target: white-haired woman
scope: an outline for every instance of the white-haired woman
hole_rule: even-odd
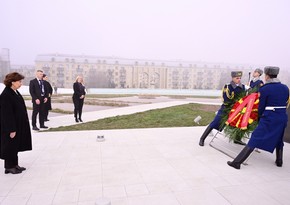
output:
[[[86,94],[85,89],[85,87],[83,83],[83,79],[81,76],[77,76],[76,81],[73,85],[73,89],[74,91],[72,99],[73,99],[74,107],[74,113],[75,121],[78,122],[83,122],[81,117],[82,115],[82,110],[84,102],[85,94]]]

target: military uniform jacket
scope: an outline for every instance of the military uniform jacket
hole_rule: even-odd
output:
[[[258,91],[260,87],[264,84],[262,80],[259,79],[255,81],[251,80],[250,83],[250,88],[253,88],[251,89],[257,88]]]
[[[237,85],[232,81],[230,84],[226,84],[223,89],[223,94],[222,92],[223,98],[223,103],[221,107],[218,111],[214,119],[210,124],[209,126],[212,128],[219,130],[223,126],[221,125],[220,125],[223,114],[223,111],[225,107],[235,96],[243,91],[245,91],[245,87],[243,84]]]
[[[14,154],[20,151],[32,150],[32,146],[31,133],[27,111],[24,100],[20,93],[17,90],[16,92],[12,89],[10,87],[6,87],[3,91],[0,97],[0,117],[1,115],[0,124],[1,131],[0,146],[0,155],[1,159],[5,159]],[[11,132],[16,132],[16,136],[13,139],[9,137]]]
[[[271,109],[271,107],[286,107],[289,96],[289,90],[287,86],[279,82],[275,82],[271,83],[268,83],[262,86],[259,91],[260,95],[259,100],[258,115],[259,113],[259,122],[257,127],[254,131],[247,145],[252,148],[258,148],[266,151],[273,152],[275,148],[280,148],[284,145],[283,140],[284,131],[287,125],[288,118],[286,112],[286,108],[281,108]]]

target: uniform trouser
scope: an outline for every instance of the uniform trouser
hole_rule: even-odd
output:
[[[82,114],[82,110],[84,102],[84,99],[77,99],[73,98],[74,106],[74,117],[77,118],[81,119]],[[79,117],[76,116],[80,115],[79,116]]]
[[[16,153],[10,156],[4,160],[4,168],[7,169],[14,168],[17,164],[18,166],[18,153]]]
[[[32,119],[32,126],[35,127],[36,127],[36,119],[38,114],[39,116],[39,122],[40,126],[44,126],[45,112],[45,105],[43,101],[43,99],[39,100],[41,101],[40,104],[35,104],[37,103],[33,102],[33,106]]]

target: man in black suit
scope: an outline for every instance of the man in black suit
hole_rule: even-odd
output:
[[[43,82],[43,71],[41,70],[37,70],[36,74],[36,78],[30,81],[29,88],[30,94],[32,97],[33,108],[32,117],[32,124],[33,130],[39,130],[39,129],[36,125],[36,120],[38,113],[39,115],[39,120],[40,128],[48,128],[48,127],[44,125],[45,115],[45,104],[47,101],[48,97],[48,93],[47,88]]]
[[[44,86],[46,87],[48,94],[47,102],[45,104],[45,114],[44,121],[49,121],[48,117],[49,111],[50,110],[52,110],[51,102],[51,98],[53,90],[52,86],[51,85],[48,81],[48,76],[45,74],[43,74],[43,78]]]

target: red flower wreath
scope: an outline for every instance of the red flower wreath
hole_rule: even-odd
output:
[[[229,114],[228,121],[227,119],[226,124],[232,126],[232,127],[236,127],[242,130],[246,130],[248,128],[248,124],[251,124],[258,119],[258,103],[259,105],[258,93],[253,93],[249,95],[244,97],[235,103],[232,108]]]

